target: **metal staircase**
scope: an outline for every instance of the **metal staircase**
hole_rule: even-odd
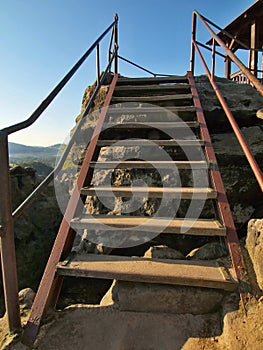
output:
[[[87,150],[78,178],[40,285],[24,335],[24,342],[31,345],[34,340],[44,312],[47,308],[55,305],[59,295],[63,277],[68,276],[100,278],[212,288],[217,288],[229,291],[236,290],[243,271],[243,265],[236,232],[213,149],[192,74],[188,71],[187,76],[163,78],[119,78],[115,75],[108,92],[106,100]],[[205,187],[193,187],[189,186],[173,187],[160,186],[147,188],[147,199],[164,197],[168,200],[180,199],[195,202],[196,206],[201,201],[212,201],[215,208],[214,217],[209,219],[200,217],[166,217],[165,214],[152,216],[116,215],[89,215],[83,206],[88,195],[102,197],[113,196],[125,198],[145,196],[145,187],[125,186],[113,187],[93,186],[93,178],[94,170],[109,169],[113,171],[119,168],[127,170],[132,169],[169,169],[176,166],[179,176],[181,171],[198,172],[199,177],[207,176],[207,181],[199,183],[210,184]],[[117,230],[124,237],[129,229],[137,236],[150,234],[154,237],[160,234],[202,236],[224,236],[232,259],[232,267],[221,266],[215,261],[164,260],[147,258],[85,253],[70,254],[76,232],[88,231],[87,237],[89,240],[89,232],[101,231],[104,227],[106,237]],[[118,146],[120,139],[112,139],[112,135],[118,135],[126,147],[137,146],[141,149],[149,147],[148,138],[140,139],[133,137],[146,130],[159,131],[158,138],[150,140],[150,144],[156,143],[157,147],[167,150],[168,146],[175,159],[168,161],[160,159],[127,160],[100,161],[100,150],[104,148]],[[189,159],[179,150],[183,148],[198,149],[198,152],[192,152],[194,159]],[[174,130],[178,138],[172,138],[164,131]],[[183,131],[191,128],[192,139]],[[121,117],[121,122],[113,123],[112,118]],[[127,107],[126,102],[133,103]],[[151,101],[151,105],[143,105]],[[106,127],[107,134],[102,130]],[[129,120],[124,119],[128,114]],[[144,122],[140,119],[143,114]],[[160,105],[165,107],[160,110]]]
[[[91,139],[87,141],[87,149],[58,232],[23,335],[23,342],[31,347],[34,343],[43,317],[48,309],[56,306],[64,276],[91,277],[222,289],[228,291],[239,289],[243,305],[244,299],[243,279],[245,272],[234,224],[194,80],[195,51],[199,55],[214,90],[236,135],[262,191],[263,177],[261,171],[249,149],[242,134],[214,80],[216,51],[215,41],[225,50],[225,55],[218,54],[226,59],[234,61],[262,95],[262,85],[224,44],[210,28],[211,22],[194,11],[192,34],[191,71],[184,76],[171,76],[156,74],[118,55],[118,16],[115,14],[114,22],[109,26],[43,101],[27,120],[0,130],[0,160],[1,164],[0,181],[0,215],[1,261],[5,302],[9,331],[14,332],[21,328],[14,237],[14,223],[56,176],[62,168],[72,147],[101,87],[114,66],[114,74]],[[14,212],[12,212],[8,152],[8,136],[32,125],[41,115],[93,51],[97,54],[96,64],[97,84],[82,116],[57,166]],[[174,260],[100,254],[71,253],[76,233],[81,234],[84,230],[91,239],[98,237],[97,232],[102,230],[104,239],[103,244],[109,247],[119,247],[110,239],[118,232],[118,239],[127,239],[127,231],[135,242],[151,242],[156,236],[175,238],[188,236],[192,239],[220,237],[221,242],[225,241],[231,257],[231,266],[212,261]],[[103,215],[90,215],[84,207],[90,196],[109,199],[113,201],[117,198],[124,202],[131,199],[166,201],[164,208],[155,210],[152,215],[139,214],[135,211],[114,215],[108,211]],[[153,182],[150,186],[130,185],[113,186],[109,184],[96,186],[93,175],[100,170],[117,170],[142,171],[154,178],[156,169],[162,174],[169,171],[177,181],[159,183]],[[153,78],[124,78],[118,76],[118,60],[124,60],[154,76]],[[126,149],[132,147],[140,150],[139,155],[126,158],[103,159],[100,151],[116,147],[121,144]],[[213,50],[196,41],[196,23],[198,17],[213,37]],[[100,43],[111,32],[107,65],[102,74],[100,68]],[[212,50],[212,72],[210,72],[201,53],[200,47]],[[209,203],[214,208],[212,216],[206,217],[201,209]],[[174,216],[169,212],[174,209]]]

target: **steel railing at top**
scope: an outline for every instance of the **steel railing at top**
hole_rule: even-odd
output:
[[[117,74],[118,66],[117,60],[118,46],[118,16],[115,15],[114,21],[98,38],[50,93],[37,108],[28,119],[0,130],[0,162],[1,166],[0,179],[0,214],[1,224],[0,228],[1,246],[1,256],[2,274],[5,302],[9,331],[15,331],[21,327],[20,315],[18,297],[18,289],[14,235],[14,221],[37,197],[47,186],[53,180],[54,176],[63,166],[73,144],[78,131],[81,126],[81,121],[76,128],[61,158],[56,167],[19,207],[12,213],[9,165],[8,142],[8,136],[13,133],[31,126],[42,114],[95,49],[97,54],[96,58],[97,74],[97,85],[94,92],[83,113],[81,118],[82,122],[87,115],[106,77],[107,73],[111,71],[111,66],[114,60],[114,73]],[[103,74],[101,76],[100,67],[99,47],[100,43],[111,30],[112,31],[109,48],[108,64]]]
[[[225,50],[225,57],[223,54],[223,57],[231,59],[239,68],[241,73],[245,75],[249,81],[251,81],[258,91],[263,95],[263,86],[261,83],[224,43],[222,39],[219,38],[209,25],[210,24],[221,30],[221,28],[206,18],[201,15],[196,11],[194,11],[192,21],[192,35],[191,50],[190,69],[194,76],[195,56],[195,52],[197,52],[205,69],[206,73],[211,84],[231,125],[241,147],[249,163],[261,189],[263,192],[263,176],[261,170],[252,154],[242,133],[229,108],[214,79],[215,63],[216,50],[215,49],[215,41]],[[209,69],[199,47],[199,46],[207,48],[203,44],[201,45],[196,39],[197,17],[212,36],[213,41],[212,56],[212,73]],[[227,33],[231,38],[236,39],[231,34]]]
[[[246,49],[250,49],[244,44],[238,40],[232,35],[220,27],[210,20],[200,14],[196,11],[193,11],[192,26],[192,45],[191,49],[190,70],[194,75],[195,61],[195,45],[201,46],[211,51],[212,51],[212,78],[214,77],[215,67],[215,59],[217,54],[233,62],[238,66],[241,71],[258,91],[263,96],[263,86],[259,80],[250,72],[249,68],[245,66],[242,62],[232,51],[224,42],[214,31],[211,27],[212,26],[220,30],[220,31]],[[200,21],[208,31],[212,37],[212,49],[196,40],[197,28],[197,17]],[[218,53],[215,48],[217,43],[225,52],[225,55]],[[255,51],[261,51],[260,49]]]

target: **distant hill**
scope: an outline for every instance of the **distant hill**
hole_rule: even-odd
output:
[[[9,143],[9,152],[10,162],[13,163],[17,163],[33,161],[39,161],[45,164],[46,164],[54,166],[57,155],[61,146],[61,144],[57,144],[49,146],[50,147],[32,146],[28,146],[21,144],[10,142]]]

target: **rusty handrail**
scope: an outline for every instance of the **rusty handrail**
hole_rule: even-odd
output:
[[[87,114],[112,64],[114,59],[114,68],[115,74],[118,67],[117,61],[118,43],[117,28],[118,16],[115,15],[114,21],[99,37],[90,47],[65,76],[42,102],[29,118],[21,122],[0,130],[0,160],[1,164],[0,181],[0,216],[1,220],[0,224],[1,246],[1,260],[5,305],[7,316],[9,331],[15,331],[21,327],[20,312],[18,298],[18,286],[14,237],[14,219],[18,217],[37,197],[52,180],[57,171],[61,169],[74,142],[75,136],[81,124],[80,121],[57,166],[47,177],[12,214],[10,181],[9,166],[8,143],[8,136],[15,132],[31,126],[41,115],[89,56],[93,50],[97,48],[97,53],[99,53],[98,45],[112,28],[114,32],[114,51],[106,69],[102,77],[98,78],[97,86],[82,116],[82,121]],[[99,58],[97,60],[97,75],[100,75]]]
[[[263,97],[263,86],[260,81],[256,78],[242,62],[226,45],[223,41],[213,30],[208,23],[209,23],[219,29],[221,28],[200,14],[196,11],[193,11],[192,26],[192,45],[190,65],[190,71],[194,74],[195,49],[197,44],[196,39],[196,18],[198,17],[202,23],[212,36],[213,40],[219,44],[223,48],[225,52],[227,57],[232,60],[246,76],[247,78],[259,92]],[[226,32],[230,36],[235,39],[232,35]]]
[[[79,122],[76,127],[73,134],[70,139],[70,140],[61,157],[57,165],[50,173],[39,185],[15,210],[12,214],[14,220],[17,220],[24,210],[31,205],[48,185],[56,176],[56,175],[62,168],[71,149],[73,145],[78,132],[81,127],[82,123],[89,112],[97,95],[99,90],[105,79],[108,71],[113,61],[117,55],[117,51],[115,50],[111,57],[107,67],[104,72],[100,80],[100,82],[97,86],[86,107],[81,117]]]
[[[167,74],[155,73],[136,63],[122,56],[118,55],[118,57],[119,59],[124,61],[144,71],[155,77],[159,77],[157,76],[164,77],[168,77],[173,75]]]
[[[203,64],[208,77],[211,84],[213,88],[230,123],[236,136],[243,151],[248,161],[255,176],[262,191],[263,191],[263,176],[261,171],[257,163],[248,146],[246,141],[227,104],[217,85],[214,80],[211,73],[199,48],[195,41],[194,44],[195,48]]]

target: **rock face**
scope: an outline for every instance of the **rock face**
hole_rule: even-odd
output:
[[[263,107],[263,97],[251,85],[245,84],[239,84],[224,78],[215,77],[215,81],[219,89],[226,101],[232,113],[240,126],[253,126],[258,123],[260,123],[256,116],[256,112]],[[202,106],[206,116],[208,124],[211,130],[224,131],[232,131],[231,127],[225,114],[213,90],[207,77],[205,75],[196,77],[195,79]]]
[[[170,259],[181,260],[185,259],[184,255],[179,251],[168,247],[166,246],[152,246],[145,252],[144,257],[148,258],[165,259]]]
[[[35,202],[19,217],[15,223],[15,237],[16,251],[18,275],[19,289],[25,288],[29,286],[35,291],[40,280],[54,241],[61,219],[61,214],[57,204],[53,186],[51,183]],[[25,199],[42,180],[35,172],[34,168],[28,167],[15,166],[10,169],[12,198],[13,210]],[[0,313],[2,314],[4,310],[2,292],[1,294]]]
[[[171,315],[129,312],[124,312],[105,307],[91,307],[79,305],[80,306],[74,306],[62,312],[57,320],[46,326],[42,338],[37,346],[38,350],[56,350],[62,348],[65,350],[81,350],[87,348],[87,343],[90,349],[105,350],[128,349],[134,349],[157,350],[194,349],[187,346],[189,339],[193,338],[215,336],[221,333],[218,313],[210,315]]]
[[[19,299],[20,309],[25,310],[30,310],[32,306],[35,296],[35,292],[30,288],[25,288],[19,292]]]
[[[221,244],[217,242],[212,242],[204,245],[191,251],[187,256],[188,259],[195,260],[211,260],[220,258],[228,255],[228,253],[224,244]]]
[[[115,281],[113,285],[106,295],[102,300],[101,305],[105,306],[113,303],[115,307],[122,311],[155,312],[181,314],[187,314],[198,315],[212,313],[219,309],[224,296],[224,292],[213,289],[193,287],[176,286],[145,283]]]
[[[253,264],[259,287],[263,290],[263,220],[250,220],[248,227],[248,233],[246,241],[246,246]]]

